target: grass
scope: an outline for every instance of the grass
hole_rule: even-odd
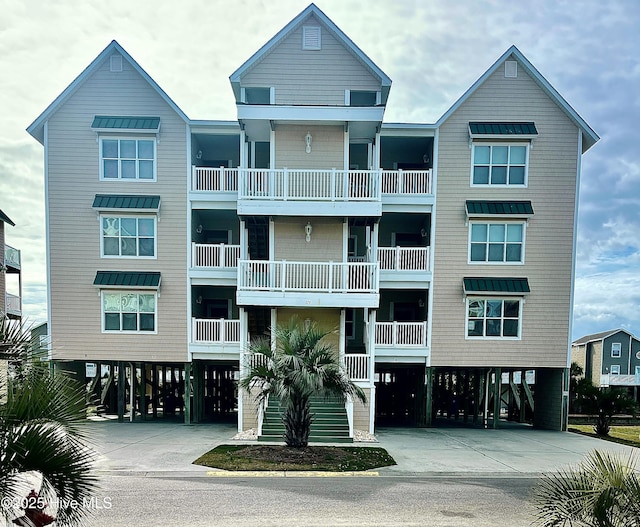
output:
[[[278,445],[221,445],[206,453],[194,461],[194,464],[231,471],[332,471],[336,472],[355,471],[362,471],[387,466],[396,465],[395,460],[383,448],[360,447],[316,446],[296,449]]]
[[[629,446],[640,447],[640,426],[611,426],[611,430],[609,436],[597,436],[593,430],[593,425],[571,425],[569,431],[575,432],[581,434],[627,445]]]

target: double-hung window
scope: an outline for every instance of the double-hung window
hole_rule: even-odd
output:
[[[101,215],[101,257],[125,257],[154,258],[156,254],[156,216],[127,216]]]
[[[498,263],[519,264],[524,262],[524,242],[525,222],[470,222],[469,249],[469,263]]]
[[[466,339],[520,340],[522,336],[522,317],[524,302],[524,297],[531,292],[526,278],[495,277],[464,277],[463,282],[463,288],[466,302],[465,335]]]
[[[156,321],[156,293],[145,292],[113,291],[102,291],[102,310],[103,332],[130,333],[153,333],[157,332]]]
[[[610,371],[611,375],[620,375],[620,365],[611,365]]]
[[[614,358],[620,358],[621,356],[621,343],[617,342],[619,343],[612,343],[611,348],[611,357]]]
[[[131,180],[152,181],[156,180],[156,141],[152,138],[129,138],[101,137],[100,142],[101,176],[102,180]]]
[[[467,301],[467,338],[504,338],[519,339],[521,332],[521,299],[479,298],[469,297]]]
[[[528,160],[529,144],[497,144],[473,143],[473,157],[471,179],[472,186],[518,186],[523,187],[527,185]]]

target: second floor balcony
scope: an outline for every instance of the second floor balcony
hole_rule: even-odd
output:
[[[418,197],[421,204],[433,200],[432,170],[363,170],[270,169],[197,167],[193,166],[191,191],[197,195],[212,193],[229,197],[237,196],[238,213],[264,215],[316,215],[381,216],[383,201],[398,204],[415,202]],[[286,208],[281,207],[286,202]]]
[[[12,294],[6,293],[5,296],[5,310],[7,314],[11,317],[21,317],[22,315],[21,297]]]
[[[240,260],[238,264],[237,301],[239,305],[285,306],[294,307],[312,306],[317,307],[377,307],[379,299],[378,263],[354,262],[297,262],[283,261]]]
[[[12,269],[16,270],[20,270],[21,266],[21,257],[20,250],[14,248],[10,246],[5,244],[5,264],[9,273]]]

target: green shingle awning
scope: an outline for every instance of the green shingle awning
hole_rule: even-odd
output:
[[[470,135],[475,136],[489,135],[492,136],[537,136],[538,133],[534,122],[470,122],[469,127]]]
[[[531,201],[498,201],[476,200],[466,200],[466,212],[468,217],[479,216],[497,216],[508,215],[522,217],[528,217],[533,215],[534,213]]]
[[[158,132],[160,125],[160,117],[130,116],[95,116],[91,126],[92,129],[103,130],[122,130],[133,131]]]
[[[465,294],[477,294],[504,295],[514,295],[523,296],[531,292],[530,290],[527,278],[507,278],[485,277],[464,277],[463,284]]]
[[[158,211],[160,206],[160,195],[131,195],[109,194],[96,194],[94,200],[92,207],[98,209],[109,210],[126,209],[130,209],[150,211]]]
[[[161,278],[160,272],[102,271],[97,271],[93,285],[100,288],[139,289],[159,289]]]

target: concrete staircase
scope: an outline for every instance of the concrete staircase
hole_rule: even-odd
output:
[[[349,435],[349,424],[344,402],[334,398],[326,399],[319,397],[313,397],[310,402],[312,417],[311,432],[309,438],[309,443],[352,443],[353,439]],[[263,421],[262,434],[258,437],[258,441],[271,441],[280,442],[284,441],[284,426],[282,422],[282,414],[278,400],[270,401],[266,409]]]

